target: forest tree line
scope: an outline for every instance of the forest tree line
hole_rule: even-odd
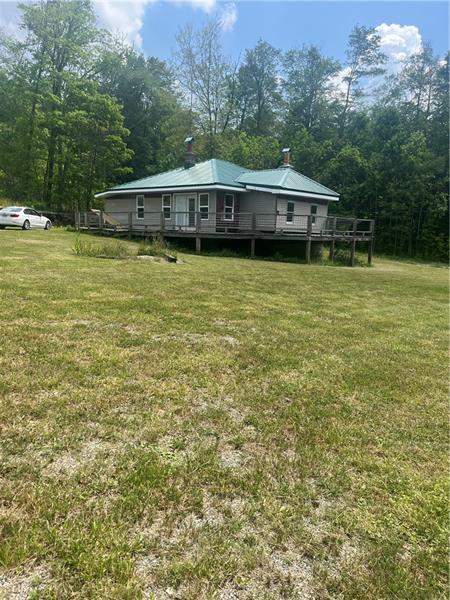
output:
[[[21,37],[0,36],[0,197],[51,211],[85,210],[97,205],[92,194],[109,186],[180,166],[183,162],[183,139],[194,134],[197,159],[217,157],[254,169],[278,167],[281,147],[290,146],[294,168],[339,192],[342,200],[333,207],[334,214],[376,218],[377,250],[388,253],[445,260],[448,254],[448,56],[437,57],[429,44],[404,61],[399,72],[386,76],[386,56],[382,53],[376,29],[356,25],[349,36],[344,64],[324,54],[318,47],[303,45],[283,53],[262,39],[233,63],[222,51],[220,22],[210,21],[197,30],[188,25],[177,33],[172,62],[146,56],[97,26],[91,0],[54,0],[22,5]]]

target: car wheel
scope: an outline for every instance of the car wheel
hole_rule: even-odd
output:
[[[22,229],[25,230],[29,230],[30,228],[30,222],[27,220],[25,220],[22,226]]]
[[[45,230],[49,230],[52,226],[52,225],[50,221],[47,221],[45,225]]]

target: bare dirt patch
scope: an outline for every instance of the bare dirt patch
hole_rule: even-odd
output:
[[[48,571],[43,565],[37,566],[33,565],[21,571],[8,571],[0,574],[0,597],[3,600],[28,600],[33,593],[43,592],[48,586],[51,579]]]
[[[43,474],[50,477],[70,476],[74,474],[80,469],[96,459],[99,454],[104,452],[108,452],[108,460],[111,460],[111,453],[114,452],[114,445],[105,441],[94,439],[85,443],[79,451],[71,453],[66,452],[58,456],[43,469]]]

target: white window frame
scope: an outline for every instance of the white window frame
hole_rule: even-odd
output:
[[[316,218],[318,209],[318,205],[311,205],[310,208],[311,219],[311,223],[314,224],[316,223]],[[313,207],[315,210],[315,212],[313,212]]]
[[[162,208],[162,212],[165,220],[170,220],[171,218],[172,204],[172,195],[170,194],[163,194],[162,197],[162,205],[161,203]],[[168,198],[168,206],[165,206],[165,200],[166,202]],[[168,210],[168,216],[166,216],[167,214],[167,208]]]
[[[198,204],[200,216],[201,221],[202,220],[208,220],[209,218],[209,193],[205,192],[206,193],[199,193],[198,200]],[[204,197],[202,203],[202,196],[207,198],[206,199],[206,205],[205,205],[204,201]],[[202,207],[204,210],[206,207],[206,212],[202,211]]]
[[[226,193],[224,195],[224,202],[223,219],[227,221],[233,221],[234,219],[235,205],[235,198],[234,194]],[[232,199],[231,215],[227,217],[226,207],[227,209],[226,202],[227,197],[231,197]]]
[[[141,220],[145,218],[145,196],[142,194],[138,194],[140,195],[136,195],[136,218]],[[140,211],[142,208],[142,216],[140,216]],[[140,201],[142,201],[142,205],[140,205]]]
[[[294,223],[295,203],[294,201],[287,201],[286,208],[286,223],[292,224]],[[292,205],[292,211],[289,210],[289,205]]]

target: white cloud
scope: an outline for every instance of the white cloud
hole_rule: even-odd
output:
[[[389,73],[394,73],[399,71],[403,61],[412,55],[420,51],[422,47],[422,37],[417,26],[413,25],[406,25],[382,23],[375,28],[381,39],[380,44],[381,49],[388,57],[388,61],[386,66]]]
[[[141,31],[143,26],[146,7],[158,0],[94,0],[94,7],[99,19],[99,24],[110,31],[124,35],[126,41],[134,45],[138,48],[142,47],[142,41]],[[216,5],[216,0],[164,0],[179,6],[184,5],[189,5],[196,9],[209,13]]]
[[[141,31],[143,24],[146,7],[152,0],[115,1],[113,0],[97,0],[94,4],[95,11],[97,15],[100,26],[110,31],[124,36],[125,40],[130,43],[141,49],[142,45]]]
[[[219,17],[222,30],[225,31],[232,31],[236,22],[238,18],[238,13],[236,5],[233,1],[232,3],[226,4]]]
[[[386,75],[391,75],[399,72],[402,66],[403,61],[421,50],[422,46],[422,37],[417,26],[411,25],[389,24],[383,23],[374,28],[380,36],[380,48],[382,52],[386,54],[388,60],[385,65],[386,71]],[[335,98],[343,99],[347,90],[347,86],[343,78],[349,74],[349,67],[344,67],[337,75],[330,79],[333,91],[332,94]],[[370,101],[371,95],[383,81],[383,76],[378,76],[371,79],[367,79],[362,82],[362,88],[367,96],[366,100]]]
[[[122,35],[127,42],[141,49],[143,41],[141,33],[144,21],[145,13],[148,6],[156,2],[158,0],[94,0],[94,8],[100,26],[116,34]],[[7,33],[19,38],[22,33],[18,26],[20,18],[20,12],[15,2],[4,2],[0,0],[0,28]],[[189,5],[195,9],[200,9],[207,13],[211,12],[216,5],[216,0],[164,0],[177,5]]]
[[[347,90],[347,82],[344,81],[344,78],[349,75],[350,71],[350,67],[346,67],[341,69],[337,74],[329,79],[331,86],[331,93],[332,97],[340,100],[344,100]]]

